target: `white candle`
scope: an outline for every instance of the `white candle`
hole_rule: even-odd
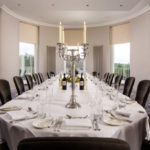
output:
[[[65,43],[65,39],[64,28],[62,28],[62,43]]]
[[[59,28],[59,43],[62,43],[62,26],[60,21]]]
[[[87,43],[86,42],[86,32],[87,28],[86,27],[86,23],[84,21],[83,32],[83,44]]]

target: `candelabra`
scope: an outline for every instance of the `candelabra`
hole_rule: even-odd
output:
[[[86,58],[88,51],[87,52],[88,48],[88,44],[86,43],[81,45],[83,50],[83,52],[79,52],[79,49],[69,49],[63,44],[65,43],[57,43],[58,47],[59,47],[58,49],[59,57],[63,59],[65,61],[66,61],[70,62],[71,66],[71,86],[72,92],[70,100],[66,105],[65,107],[68,108],[77,108],[81,107],[79,103],[78,104],[76,100],[75,89],[75,62],[82,60],[84,60]]]

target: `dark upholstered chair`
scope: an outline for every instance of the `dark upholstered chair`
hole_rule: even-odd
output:
[[[150,80],[144,80],[140,81],[137,88],[135,100],[144,107],[145,107],[146,102],[149,94],[150,92]]]
[[[117,139],[105,138],[101,138],[83,137],[41,137],[39,138],[33,138],[25,139],[20,142],[18,146],[18,150],[51,150],[49,149],[56,150],[61,150],[59,149],[66,150],[130,150],[129,145],[124,141]]]
[[[49,80],[51,77],[51,76],[50,72],[47,72],[47,76]]]
[[[116,89],[120,86],[123,76],[121,75],[117,75],[115,78],[114,86]]]
[[[9,150],[9,149],[6,142],[4,142],[0,144],[0,150]]]
[[[95,72],[92,72],[93,77],[94,76],[97,76],[97,72],[93,71]]]
[[[103,80],[106,84],[109,77],[109,73],[105,73],[104,76]]]
[[[39,79],[40,77],[40,82],[43,83],[44,82],[44,78],[42,73],[38,73]]]
[[[22,78],[20,76],[17,76],[13,77],[13,78],[16,89],[18,93],[18,95],[23,94],[21,93],[25,92],[24,84]]]
[[[31,75],[25,75],[25,76],[29,90],[33,88],[33,80]]]
[[[55,76],[55,74],[52,70],[50,73],[51,77],[52,75]]]
[[[0,79],[0,99],[2,104],[4,104],[12,99],[11,95],[11,91],[9,83],[7,80]]]
[[[129,97],[130,97],[134,84],[135,80],[135,77],[129,77],[127,78],[126,78],[123,91],[123,94]]]
[[[40,84],[41,83],[37,73],[33,73],[33,78],[36,83],[36,84]]]
[[[114,75],[114,73],[111,73],[109,76],[109,78],[107,82],[109,86],[111,86],[113,81]]]
[[[150,141],[146,140],[144,140],[142,144],[142,146],[141,150],[150,150]]]

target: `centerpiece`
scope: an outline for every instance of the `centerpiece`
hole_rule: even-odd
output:
[[[78,48],[76,49],[67,49],[69,48],[65,45],[64,38],[64,28],[60,22],[59,29],[59,43],[57,43],[58,47],[58,49],[59,57],[63,59],[65,61],[66,61],[70,62],[71,66],[71,75],[70,79],[72,92],[70,100],[66,105],[66,108],[72,108],[72,109],[81,107],[81,105],[77,102],[75,92],[75,62],[82,60],[80,59],[85,59],[87,55],[88,51],[87,53],[88,47],[88,43],[86,41],[86,33],[87,27],[86,29],[86,24],[84,21],[83,32],[83,44],[81,44],[81,46],[83,50],[81,53]]]

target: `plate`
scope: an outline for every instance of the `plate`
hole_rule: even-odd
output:
[[[36,120],[32,123],[33,127],[37,128],[38,129],[48,128],[51,124],[52,121],[49,119],[40,119]]]
[[[102,118],[103,122],[109,125],[116,126],[126,125],[128,123],[122,120],[119,120],[112,117],[111,117],[106,116]]]
[[[14,111],[22,109],[20,108],[22,107],[14,106],[2,106],[1,108],[0,106],[0,111]]]

